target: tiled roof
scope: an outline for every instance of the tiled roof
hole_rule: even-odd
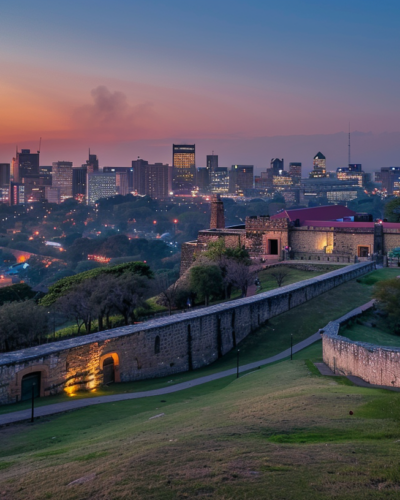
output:
[[[355,216],[357,213],[341,205],[330,205],[327,206],[289,210],[285,210],[271,217],[271,219],[287,218],[291,221],[298,219],[302,222],[306,220],[323,221],[330,221],[347,217]]]

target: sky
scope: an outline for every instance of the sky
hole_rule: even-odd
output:
[[[201,0],[146,0],[71,0],[67,2],[14,0],[1,3],[0,32],[0,162],[9,162],[16,147],[37,149],[42,137],[41,164],[70,159],[76,166],[86,161],[88,148],[99,156],[101,165],[127,165],[138,156],[149,160],[171,163],[172,143],[196,143],[196,166],[205,166],[205,154],[219,153],[221,167],[237,163],[255,164],[257,170],[265,169],[272,157],[284,157],[286,161],[302,161],[305,168],[311,167],[313,155],[323,148],[329,170],[347,163],[347,135],[349,124],[352,131],[352,161],[364,163],[367,171],[400,163],[400,66],[398,62],[400,35],[398,24],[400,5],[399,0],[275,0]]]

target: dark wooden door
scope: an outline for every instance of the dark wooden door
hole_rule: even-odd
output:
[[[21,395],[21,400],[28,400],[32,398],[32,386],[34,386],[34,396],[35,398],[40,396],[40,392],[41,372],[34,372],[23,376],[22,380]]]
[[[109,384],[114,382],[115,380],[114,361],[112,357],[109,357],[104,360],[103,367],[103,383],[105,384]]]

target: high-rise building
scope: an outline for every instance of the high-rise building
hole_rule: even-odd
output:
[[[145,194],[155,199],[164,199],[168,198],[169,194],[168,182],[169,168],[169,164],[156,163],[154,164],[148,164],[145,168]]]
[[[353,186],[363,187],[368,179],[369,175],[362,171],[362,164],[349,164],[348,167],[340,168],[337,169],[337,180],[349,180],[353,181]]]
[[[217,155],[211,154],[213,155],[207,155],[206,160],[206,166],[209,171],[214,171],[217,167],[218,169],[218,155]]]
[[[72,162],[64,161],[53,162],[52,169],[52,186],[55,187],[60,188],[60,198],[61,202],[69,198],[73,197],[73,166]]]
[[[228,193],[229,189],[229,175],[227,167],[219,167],[210,172],[210,189],[212,193]]]
[[[212,171],[211,172],[208,168],[202,167],[198,168],[197,167],[196,178],[196,183],[199,190],[203,191],[203,192],[208,190],[210,183],[210,179]]]
[[[116,195],[116,173],[87,173],[86,198],[86,203],[89,205],[94,205],[99,199],[111,197]]]
[[[313,170],[314,171],[310,172],[309,178],[326,178],[326,157],[320,152],[318,152],[315,156],[313,160]]]
[[[12,163],[12,174],[14,182],[22,182],[23,178],[35,177],[39,178],[39,153],[31,153],[29,149],[22,149],[20,153],[17,151]]]
[[[86,194],[87,166],[83,165],[82,167],[77,167],[72,169],[72,196],[77,199],[82,201]]]
[[[173,144],[173,172],[172,187],[173,191],[181,191],[188,192],[192,190],[195,185],[195,177],[196,173],[195,166],[195,145],[177,145]]]
[[[392,166],[394,167],[382,167],[380,172],[375,173],[375,178],[377,181],[382,183],[382,191],[385,191],[387,195],[391,195],[395,194],[396,196],[400,196],[400,167]]]
[[[90,148],[89,151],[89,157],[87,161],[86,162],[87,168],[87,172],[90,173],[95,173],[99,171],[99,161],[96,155],[90,153]]]
[[[133,190],[137,192],[137,193],[141,195],[145,195],[145,186],[146,172],[146,168],[149,164],[149,162],[139,158],[136,160],[132,161],[133,177]]]
[[[52,166],[40,166],[39,169],[39,173],[40,185],[47,186],[51,186],[52,184]]]
[[[254,182],[254,174],[253,176],[254,166],[252,165],[232,165],[231,169],[229,173],[229,193],[242,194],[247,190],[253,188]]]
[[[292,177],[294,186],[295,185],[300,185],[301,178],[302,174],[302,163],[298,162],[291,162],[289,165],[289,175]]]
[[[9,200],[9,204],[12,206],[14,205],[25,204],[25,185],[21,183],[14,182],[10,182]]]
[[[129,185],[128,172],[126,171],[124,172],[117,172],[115,173],[116,177],[116,193],[120,195],[125,196],[130,193],[129,189]]]
[[[284,159],[272,158],[270,163],[270,167],[265,172],[261,172],[261,175],[258,183],[260,188],[273,188],[273,180],[274,176],[279,176],[284,170]]]
[[[115,172],[116,174],[121,173],[125,173],[127,174],[128,184],[128,191],[126,194],[132,193],[134,190],[134,170],[133,166],[129,167],[118,167],[107,166],[103,167],[103,173],[111,173]]]
[[[3,203],[8,203],[9,201],[10,178],[10,164],[8,163],[0,163],[0,202]]]
[[[45,197],[49,203],[50,203],[61,204],[60,189],[59,187],[48,186],[45,186]]]

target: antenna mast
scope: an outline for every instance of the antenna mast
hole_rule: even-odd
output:
[[[42,138],[40,136],[39,145],[38,154],[40,154],[41,148],[41,142]]]
[[[350,123],[349,121],[349,125],[348,140],[348,165],[352,164],[351,163],[351,150],[350,133]]]

